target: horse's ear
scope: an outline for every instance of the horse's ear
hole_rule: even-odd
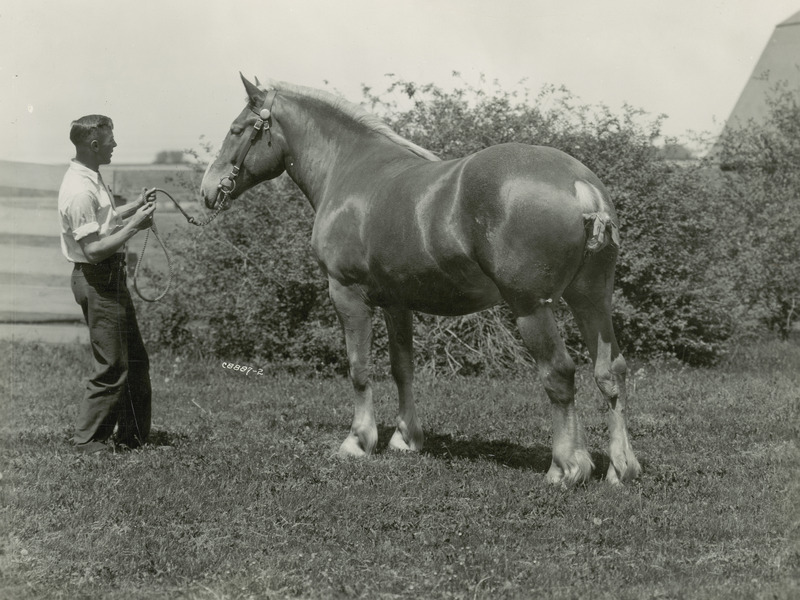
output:
[[[255,85],[246,79],[240,71],[240,76],[245,87],[249,98],[254,105],[260,105],[263,101],[265,96],[264,92]]]

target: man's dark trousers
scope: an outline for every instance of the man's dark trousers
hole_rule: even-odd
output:
[[[141,337],[131,297],[127,287],[124,256],[118,254],[98,264],[75,263],[71,283],[75,300],[81,307],[88,327],[96,371],[88,381],[86,396],[81,404],[74,439],[75,444],[109,440],[118,424],[116,440],[131,447],[141,446],[149,434],[151,421],[151,387],[149,373],[149,359]]]

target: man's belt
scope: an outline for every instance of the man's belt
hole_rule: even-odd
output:
[[[125,255],[124,253],[115,253],[115,254],[96,264],[76,262],[74,267],[79,270],[83,270],[95,268],[95,269],[124,268],[126,264]]]

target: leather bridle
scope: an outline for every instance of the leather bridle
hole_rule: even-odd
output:
[[[148,302],[155,302],[163,298],[169,290],[173,279],[173,270],[171,261],[165,245],[158,235],[153,221],[145,236],[133,276],[133,286],[139,297]],[[183,209],[175,198],[163,189],[157,188],[152,189],[149,193],[161,192],[169,198],[190,224],[203,227],[211,223],[230,203],[230,194],[236,189],[236,180],[247,154],[261,133],[265,131],[269,134],[268,144],[272,145],[271,126],[271,113],[276,94],[276,90],[270,90],[267,95],[254,125],[249,139],[244,142],[239,151],[236,163],[229,174],[221,178],[214,201],[210,207],[213,211],[209,217],[201,221],[190,215]],[[164,251],[169,271],[169,276],[166,287],[163,292],[154,298],[147,297],[138,288],[138,276],[149,236],[151,230]]]
[[[261,109],[256,113],[258,117],[255,122],[249,139],[244,141],[240,148],[236,162],[229,174],[222,177],[219,182],[213,204],[208,208],[215,209],[219,203],[222,211],[229,206],[231,193],[235,190],[237,177],[248,153],[262,132],[267,132],[269,136],[268,145],[272,144],[271,128],[272,116],[272,107],[277,94],[276,90],[269,90]]]

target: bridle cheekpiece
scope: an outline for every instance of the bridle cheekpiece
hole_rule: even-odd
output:
[[[236,179],[250,149],[255,143],[261,132],[267,132],[269,136],[268,145],[272,144],[271,128],[272,116],[272,108],[277,93],[275,89],[268,91],[261,109],[256,113],[258,117],[255,122],[249,139],[242,144],[239,151],[236,163],[229,174],[222,177],[218,185],[214,205],[210,208],[215,208],[217,204],[221,202],[219,209],[226,209],[230,202],[230,196],[236,187]]]

